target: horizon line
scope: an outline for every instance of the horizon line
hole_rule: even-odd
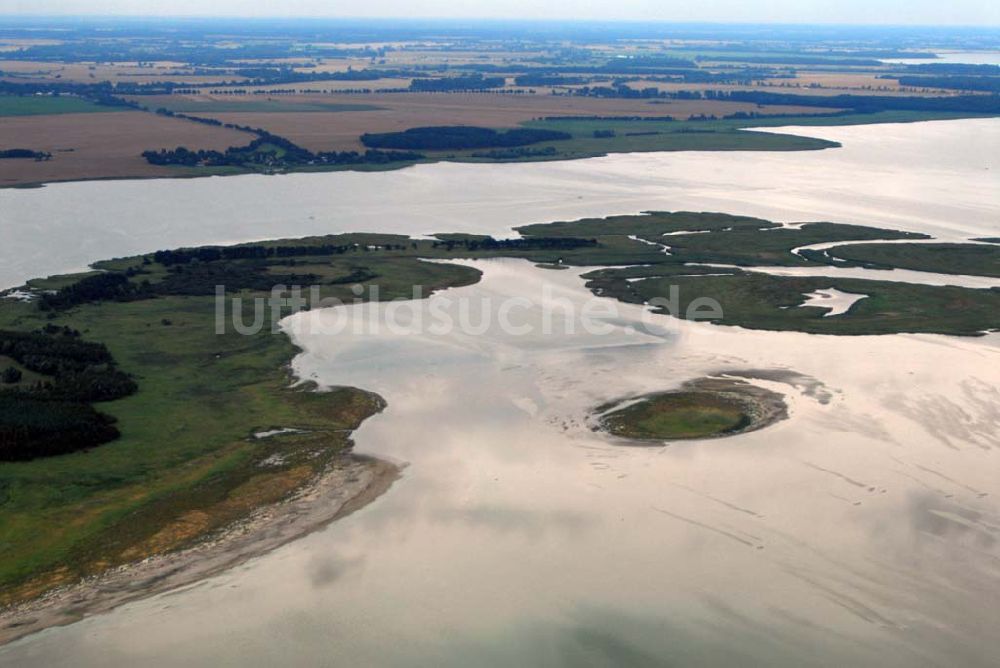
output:
[[[104,19],[111,20],[220,20],[241,22],[284,20],[318,21],[389,22],[393,21],[404,22],[436,21],[447,22],[477,21],[482,22],[558,23],[571,24],[637,24],[695,26],[743,26],[806,27],[811,26],[861,28],[916,28],[1000,30],[1000,24],[945,23],[904,23],[776,21],[755,22],[751,21],[689,20],[632,18],[554,18],[487,16],[366,16],[277,14],[248,16],[221,14],[113,14],[88,13],[42,14],[8,13],[0,12],[0,21],[9,19],[30,20]]]

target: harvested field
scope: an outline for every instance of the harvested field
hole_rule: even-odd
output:
[[[363,148],[359,140],[360,134],[399,131],[414,127],[440,125],[472,125],[490,127],[515,127],[521,123],[546,116],[672,116],[681,120],[699,114],[724,115],[742,111],[769,114],[812,114],[830,111],[807,107],[777,106],[761,107],[748,103],[736,103],[705,100],[649,102],[644,100],[604,99],[542,95],[444,94],[397,94],[355,96],[282,96],[280,103],[371,104],[383,109],[378,111],[324,113],[320,112],[235,112],[213,113],[207,107],[199,114],[226,122],[261,127],[291,140],[311,150],[359,150]],[[226,109],[237,102],[225,95]],[[160,104],[151,100],[148,104],[155,106]]]
[[[191,147],[221,149],[250,142],[252,136],[242,132],[134,111],[6,117],[0,118],[0,146],[28,148],[52,153],[52,160],[41,162],[22,159],[0,159],[0,187],[43,182],[100,178],[159,176],[176,176],[178,170],[150,165],[141,156],[142,151],[153,147],[183,145]]]
[[[891,90],[898,90],[898,85],[896,81],[891,79],[879,79],[875,73],[833,72],[798,71],[795,78],[792,82],[806,86],[814,84],[827,88],[852,89],[862,89],[866,87],[877,88],[881,87]],[[768,82],[777,85],[790,82],[785,79],[773,79]]]
[[[276,98],[259,96],[234,98],[229,100],[201,99],[193,97],[174,96],[161,98],[165,102],[156,104],[157,108],[164,107],[172,111],[193,114],[235,112],[263,112],[268,113],[291,112],[321,112],[334,113],[341,112],[374,111],[382,110],[381,107],[361,102],[353,103],[332,102],[324,99],[317,99],[313,101],[299,101],[287,99],[283,95]],[[139,102],[144,100],[140,97],[132,97]]]
[[[261,94],[279,90],[301,91],[306,90],[328,93],[336,91],[346,91],[364,89],[375,91],[380,90],[392,90],[405,89],[409,87],[412,79],[408,78],[382,78],[367,80],[323,80],[298,82],[291,84],[271,84],[256,86],[237,86],[241,90],[256,92]],[[211,95],[213,91],[226,89],[222,87],[217,87],[205,92]]]
[[[190,83],[210,83],[224,80],[239,81],[244,77],[228,74],[191,74],[191,68],[183,63],[164,61],[151,63],[150,66],[139,67],[136,62],[122,63],[98,63],[79,62],[61,63],[15,60],[0,60],[0,79],[19,82],[40,82],[49,81],[57,77],[64,82],[92,83],[100,81],[107,81],[129,83],[149,83],[167,81]]]

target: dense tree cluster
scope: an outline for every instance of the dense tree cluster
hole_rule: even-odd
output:
[[[238,246],[216,247],[202,247],[190,249],[164,250],[156,251],[153,255],[153,261],[168,267],[196,262],[212,262],[220,260],[260,260],[270,258],[282,258],[304,256],[340,255],[358,248],[357,244],[329,244],[286,246],[247,244]],[[392,244],[384,247],[390,250],[403,250],[405,246],[398,244]]]
[[[99,273],[78,280],[53,292],[42,294],[39,300],[39,307],[44,310],[63,310],[79,304],[100,301],[129,301],[135,299],[141,293],[149,290],[148,283],[133,283],[125,273]]]
[[[97,411],[90,404],[40,400],[7,391],[0,393],[0,461],[23,461],[88,449],[116,439],[121,434],[114,425],[114,419]]]
[[[108,82],[93,83],[55,82],[50,81],[25,83],[0,80],[0,95],[29,96],[39,95],[54,96],[66,95],[83,98],[107,106],[133,108],[139,108],[138,104],[117,96],[131,91]],[[136,86],[141,84],[131,84]]]
[[[113,419],[96,411],[90,403],[100,401],[109,401],[133,394],[137,389],[135,381],[128,375],[117,369],[113,358],[105,345],[81,340],[78,332],[50,325],[44,331],[30,332],[0,331],[0,354],[14,360],[23,367],[45,377],[45,381],[0,390],[0,461],[18,461],[70,452],[95,446],[119,437]],[[7,384],[17,383],[23,377],[20,371],[12,367],[2,374]]]
[[[411,81],[410,90],[416,92],[466,91],[491,89],[504,87],[506,83],[505,77],[484,77],[481,73],[472,75],[434,78],[416,78]]]
[[[24,159],[47,160],[51,158],[51,153],[36,151],[30,149],[18,148],[11,149],[0,149],[0,159]]]
[[[596,239],[587,239],[571,237],[533,237],[498,240],[491,237],[476,237],[457,239],[446,239],[432,243],[434,248],[444,248],[450,252],[458,248],[472,252],[479,251],[527,251],[550,250],[570,250],[595,247],[599,245]]]
[[[898,82],[901,86],[971,91],[980,91],[996,93],[1000,93],[1000,76],[898,76]]]
[[[542,73],[534,73],[522,74],[515,77],[514,81],[517,86],[560,86],[577,85],[585,83],[588,79],[581,77],[563,76],[558,74]]]
[[[108,272],[85,277],[52,293],[43,295],[39,300],[41,310],[58,311],[65,310],[82,304],[107,301],[127,302],[172,295],[212,295],[220,284],[230,290],[254,290],[267,291],[277,284],[308,284],[316,281],[316,276],[312,274],[284,274],[268,273],[266,265],[255,263],[233,263],[215,262],[212,258],[190,262],[173,262],[164,278],[154,283],[148,280],[132,281],[142,271],[133,269],[127,272]]]
[[[571,138],[570,134],[559,131],[531,128],[516,128],[504,131],[499,131],[489,128],[466,126],[434,126],[413,128],[401,132],[379,133],[366,133],[361,136],[362,143],[366,146],[379,149],[427,150],[458,150],[488,148],[505,148],[521,146],[546,141],[566,140]]]

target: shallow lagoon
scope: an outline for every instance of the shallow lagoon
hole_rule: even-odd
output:
[[[479,335],[372,333],[370,323],[384,319],[388,304],[303,313],[284,323],[305,351],[294,363],[299,375],[326,384],[353,384],[382,393],[390,407],[357,431],[357,450],[406,464],[403,478],[380,500],[340,522],[216,578],[61,629],[52,629],[0,650],[3,662],[45,665],[568,665],[992,665],[1000,649],[994,630],[1000,625],[1000,336],[965,339],[936,336],[836,337],[760,332],[677,321],[606,299],[603,333],[586,332],[574,316],[558,316],[554,335],[540,336],[542,307],[557,301],[577,312],[594,301],[574,270],[554,272],[519,261],[477,261],[484,281],[409,306],[400,319],[471,305],[495,323]],[[655,207],[737,211],[787,220],[816,219],[881,224],[967,236],[997,234],[997,181],[966,166],[953,175],[946,155],[885,177],[899,188],[842,201],[835,194],[856,176],[844,173],[825,190],[803,177],[764,191],[709,178],[732,173],[734,161],[802,160],[801,171],[837,171],[825,153],[633,155],[574,163],[493,167],[438,165],[426,169],[504,172],[523,179],[521,170],[547,170],[551,191],[536,183],[517,204],[500,200],[475,219],[483,227]],[[767,429],[731,438],[648,448],[624,447],[588,428],[588,411],[607,400],[671,388],[707,373],[750,371],[758,383],[786,395],[792,417]],[[821,130],[821,137],[879,131],[915,153],[920,130],[932,145],[938,129],[966,147],[997,136],[997,121]],[[423,212],[379,229],[473,229],[460,223],[469,192],[441,182]],[[927,193],[906,190],[939,171],[957,188],[926,211]],[[513,296],[528,301],[516,314],[531,332],[517,336],[497,326],[500,305]],[[154,187],[222,185],[241,179],[146,183]],[[321,332],[335,320],[362,325],[363,334]],[[270,178],[278,189],[300,177],[337,182],[354,174]],[[600,173],[640,178],[633,202],[623,184]],[[600,201],[579,203],[570,195],[592,184]],[[427,179],[420,169],[366,177]],[[869,178],[885,167],[878,151],[870,155]],[[121,183],[58,186],[65,189],[131,185]],[[273,226],[264,236],[303,234]],[[968,190],[959,183],[963,174],[981,187]]]
[[[506,333],[495,324],[480,335],[371,333],[386,304],[305,313],[285,322],[305,351],[294,363],[300,376],[328,384],[356,384],[382,393],[390,407],[357,432],[358,451],[407,464],[403,478],[379,501],[327,529],[199,585],[20,641],[0,654],[50,665],[170,664],[297,665],[656,665],[661,663],[771,665],[990,665],[997,651],[1000,475],[1000,340],[929,336],[833,337],[757,332],[676,321],[606,300],[618,310],[603,317],[608,332],[592,333],[554,323],[561,336]],[[666,447],[624,447],[588,428],[588,410],[608,400],[672,387],[706,373],[747,371],[787,397],[792,417],[765,430],[722,440],[676,443]],[[436,307],[457,314],[463,302],[492,305],[492,323],[503,300],[514,295],[532,301],[515,322],[540,332],[542,300],[560,299],[581,309],[590,299],[573,270],[552,273],[521,261],[483,261],[484,281],[413,305],[412,317]]]

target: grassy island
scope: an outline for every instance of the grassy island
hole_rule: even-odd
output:
[[[640,441],[664,441],[711,438],[737,434],[762,428],[787,417],[787,411],[780,395],[739,380],[707,378],[687,383],[681,390],[653,394],[612,405],[599,408],[598,428],[621,438]]]
[[[856,244],[834,247],[826,251],[828,255],[854,264],[876,268],[896,268],[947,274],[961,274],[994,277],[1000,277],[1000,247],[991,244],[987,238],[982,244],[948,244],[944,243],[924,244]]]

